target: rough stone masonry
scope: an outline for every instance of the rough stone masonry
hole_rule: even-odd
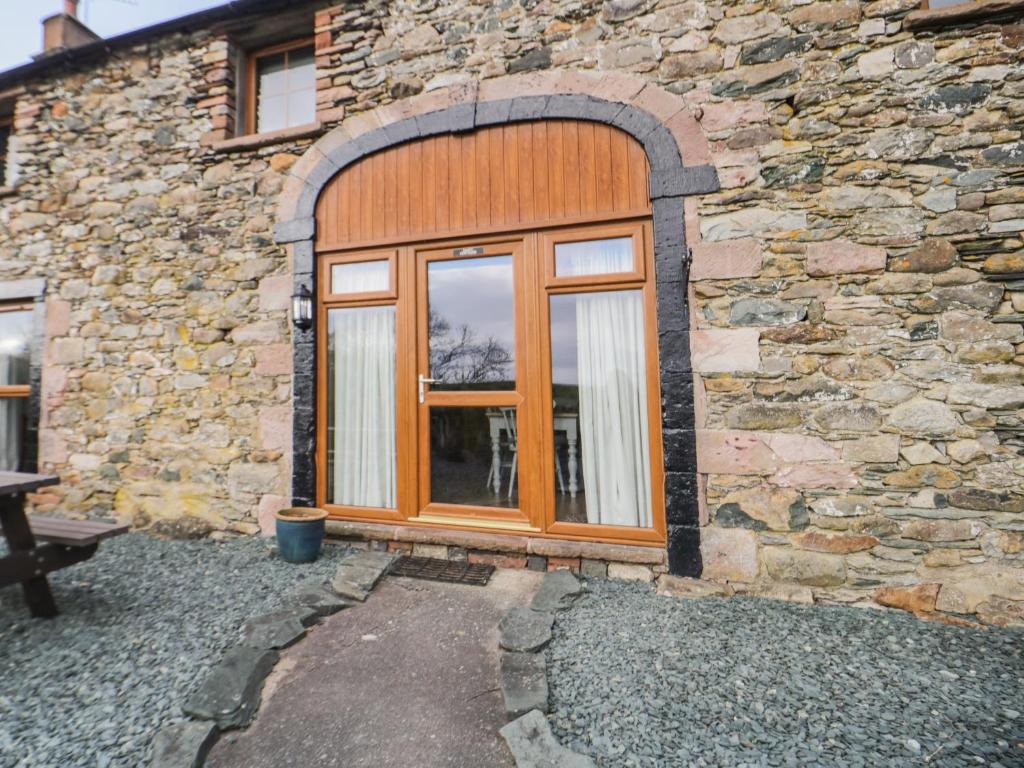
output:
[[[510,74],[550,70],[628,73],[681,96],[704,132],[722,191],[687,200],[699,470],[701,482],[703,576],[749,590],[798,589],[819,599],[887,604],[919,612],[975,615],[991,623],[1024,623],[1024,124],[1024,26],[1019,3],[999,1],[1004,14],[931,27],[915,0],[716,2],[662,0],[449,2],[393,0],[321,8],[316,17],[318,115],[326,130],[399,99]],[[25,81],[15,105],[19,185],[0,200],[0,279],[47,278],[39,469],[61,474],[60,489],[35,497],[37,509],[116,517],[159,530],[252,532],[289,498],[292,357],[287,309],[291,285],[289,253],[271,240],[278,194],[312,137],[259,146],[231,143],[235,122],[233,44],[211,29],[166,35]]]

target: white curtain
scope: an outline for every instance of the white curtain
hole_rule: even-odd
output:
[[[20,412],[24,404],[25,398],[1,398],[0,403],[0,457],[0,470],[11,471],[18,471],[20,463]],[[0,383],[5,385],[19,383],[15,376],[15,359],[9,355],[0,355]]]
[[[332,370],[334,406],[333,502],[340,505],[385,508],[396,508],[396,382],[395,307],[387,306],[330,310],[330,331],[333,337],[334,355]]]
[[[651,527],[650,449],[644,335],[644,316],[641,290],[580,293],[576,298],[577,347],[581,447],[587,518],[589,523],[626,526]],[[620,262],[619,246],[601,250],[602,242],[593,243],[590,272],[603,261]]]

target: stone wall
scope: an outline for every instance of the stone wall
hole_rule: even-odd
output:
[[[1024,29],[1019,18],[907,30],[912,0],[759,3],[633,0],[455,4],[418,0],[326,9],[317,15],[318,116],[327,126],[358,123],[367,110],[425,91],[549,68],[629,73],[680,95],[707,136],[723,191],[687,201],[699,468],[706,493],[702,537],[704,575],[753,591],[810,591],[820,600],[867,601],[1020,623],[1024,604],[1024,459],[1021,454],[1024,398],[1024,139]],[[229,44],[209,33],[156,41],[27,86],[17,110],[22,177],[17,196],[0,199],[0,279],[46,276],[49,288],[41,468],[62,473],[61,496],[39,497],[39,506],[174,526],[256,531],[258,517],[285,503],[290,482],[289,255],[271,242],[274,202],[308,139],[225,153],[217,145],[233,128]]]

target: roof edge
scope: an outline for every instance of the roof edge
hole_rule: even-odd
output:
[[[110,54],[117,50],[167,35],[199,28],[265,9],[295,6],[313,2],[312,0],[231,0],[228,3],[165,21],[68,49],[61,49],[41,56],[33,61],[0,72],[0,90],[4,90],[28,80],[41,77],[61,67],[74,65]]]

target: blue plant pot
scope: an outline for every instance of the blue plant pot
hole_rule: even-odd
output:
[[[276,513],[276,533],[279,555],[287,562],[296,564],[314,562],[319,555],[325,535],[325,527],[326,511],[318,508],[287,508]]]

